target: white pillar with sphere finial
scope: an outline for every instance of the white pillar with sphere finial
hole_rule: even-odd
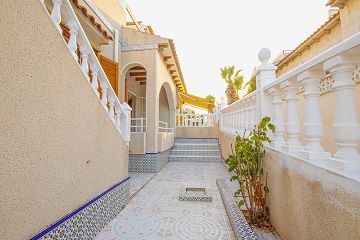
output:
[[[258,54],[258,59],[260,60],[261,64],[256,70],[255,74],[256,78],[256,91],[258,91],[258,94],[256,106],[257,112],[256,119],[260,120],[266,116],[272,116],[272,103],[271,105],[272,100],[270,96],[264,92],[264,86],[265,86],[276,80],[276,68],[275,64],[269,63],[271,56],[271,51],[267,48],[262,48]]]

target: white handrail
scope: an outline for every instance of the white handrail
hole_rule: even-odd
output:
[[[176,117],[176,127],[213,127],[215,124],[216,118],[216,114],[212,113],[207,113],[209,114],[177,114]]]
[[[98,88],[100,84],[101,98],[100,100],[103,107],[119,131],[125,142],[129,143],[130,139],[130,118],[131,108],[125,103],[121,104],[92,48],[92,47],[78,19],[69,0],[52,0],[53,4],[50,17],[56,28],[62,36],[62,30],[60,26],[61,20],[64,19],[64,23],[70,30],[70,38],[67,46],[76,62],[79,63],[78,57],[76,53],[78,44],[80,46],[81,58],[81,68],[86,78],[90,82],[90,78],[92,79],[91,84],[93,90],[99,98]],[[43,1],[38,0],[43,4],[46,10],[46,7]],[[91,76],[89,70],[91,70]]]

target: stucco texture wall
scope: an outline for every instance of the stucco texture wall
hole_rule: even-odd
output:
[[[124,10],[120,4],[120,1],[118,0],[92,0],[93,3],[108,16],[110,17],[119,24],[126,26],[126,14]]]
[[[176,137],[181,138],[218,138],[218,126],[214,126],[216,127],[207,127],[195,128],[189,127],[191,128],[183,127],[176,127]]]
[[[358,32],[360,32],[360,1],[356,0],[348,0],[345,5],[343,9],[341,9],[340,13],[342,29],[342,35],[344,39]]]
[[[39,1],[15,1],[0,1],[0,9],[2,16],[0,20],[0,63],[2,75],[0,81],[2,94],[0,94],[0,124],[1,128],[0,153],[0,189],[1,193],[0,204],[0,239],[28,239],[38,232],[122,180],[128,175],[128,148],[100,103],[78,65],[74,60],[60,35],[55,28]]]
[[[359,239],[360,233],[360,183],[325,170],[296,158],[288,156],[270,148],[266,148],[267,155],[264,161],[264,169],[268,176],[268,184],[270,191],[268,197],[268,205],[270,209],[270,213],[271,221],[282,239],[302,240],[313,239],[311,240],[334,239]],[[219,138],[223,157],[226,158],[231,151],[231,145],[234,141],[234,136],[219,132]]]

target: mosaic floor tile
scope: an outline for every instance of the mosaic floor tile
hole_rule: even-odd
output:
[[[216,184],[216,179],[230,177],[220,162],[211,163],[191,162],[169,162],[143,188],[133,196],[126,208],[97,236],[96,240],[135,239],[169,239],[173,240],[178,239],[206,239],[210,240],[223,239],[235,239]],[[213,194],[213,202],[181,202],[178,200],[180,188],[189,186],[194,187],[209,187]]]

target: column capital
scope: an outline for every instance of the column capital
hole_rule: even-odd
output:
[[[311,79],[315,79],[319,80],[324,76],[324,72],[319,70],[308,70],[301,73],[297,76],[297,81],[302,82]]]
[[[297,81],[295,81],[297,80],[293,78],[288,80],[287,80],[281,83],[280,86],[281,89],[286,89],[291,87],[298,88],[298,84],[299,85]]]
[[[353,55],[349,55],[341,54],[342,55],[338,55],[324,62],[323,66],[323,70],[325,71],[329,71],[330,73],[334,71],[347,69],[350,71],[354,71],[355,67],[356,64],[360,63],[360,58]]]

